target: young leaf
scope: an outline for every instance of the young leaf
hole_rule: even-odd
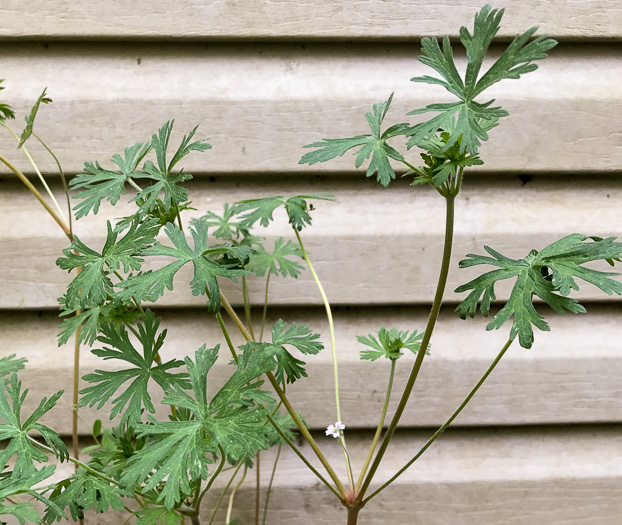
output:
[[[235,214],[235,207],[225,203],[224,207],[224,211],[222,216],[210,211],[205,215],[199,219],[192,220],[192,225],[197,220],[203,221],[207,224],[208,228],[217,228],[210,235],[234,243],[240,239],[249,236],[249,230],[241,225],[241,223],[234,220]]]
[[[126,233],[119,239],[122,230],[118,227],[112,228],[108,221],[107,226],[107,238],[101,254],[87,247],[77,236],[71,246],[63,250],[64,257],[59,258],[55,263],[61,268],[69,271],[82,266],[82,270],[68,286],[65,302],[66,308],[87,308],[101,305],[114,293],[113,284],[109,276],[122,267],[125,272],[132,270],[139,270],[144,259],[140,258],[138,254],[154,243],[159,227],[157,220],[149,219],[139,223],[137,218],[130,225]]]
[[[36,117],[39,108],[41,103],[47,104],[52,102],[52,99],[46,97],[46,87],[35,103],[29,115],[25,117],[26,123],[26,127],[21,135],[19,144],[17,149],[20,149],[33,132],[34,121]]]
[[[388,331],[383,327],[377,332],[377,338],[370,334],[366,337],[362,336],[357,336],[357,340],[364,345],[371,347],[372,350],[366,349],[361,351],[361,359],[366,360],[374,361],[381,357],[396,360],[403,355],[401,351],[402,348],[408,349],[415,354],[419,351],[423,337],[423,333],[418,333],[415,329],[411,334],[407,331],[399,331],[393,327]],[[425,354],[430,354],[428,349]]]
[[[317,193],[313,194],[303,195],[292,197],[287,199],[281,196],[277,196],[259,199],[254,199],[237,202],[234,206],[235,213],[239,215],[246,212],[241,218],[240,226],[249,230],[255,223],[259,221],[261,226],[266,227],[273,220],[273,213],[280,206],[284,206],[288,214],[290,224],[299,231],[303,229],[305,225],[310,225],[312,220],[309,211],[313,209],[313,205],[308,205],[306,199],[315,199],[331,201],[335,201],[335,199],[330,193]]]
[[[0,103],[0,122],[2,122],[8,119],[14,119],[15,117],[14,113],[12,109],[9,105],[2,103]],[[5,89],[5,88],[0,85],[0,92],[1,91]],[[0,79],[0,84],[4,81],[4,79]]]
[[[26,359],[22,358],[16,358],[15,353],[6,357],[0,358],[0,378],[7,375],[17,372],[25,367]]]
[[[61,509],[69,508],[73,521],[84,518],[84,512],[93,507],[97,513],[103,513],[109,510],[123,510],[125,505],[121,497],[128,497],[129,493],[99,477],[85,470],[80,467],[71,478],[59,483],[49,499]],[[44,519],[48,524],[63,520],[64,515],[52,507],[48,507]]]
[[[56,457],[62,461],[68,458],[68,452],[61,438],[49,427],[37,422],[42,416],[53,408],[64,391],[59,391],[49,399],[43,398],[39,405],[28,419],[22,423],[21,416],[22,407],[28,392],[28,388],[21,393],[21,384],[15,372],[8,383],[0,378],[0,420],[5,422],[0,424],[0,441],[7,439],[10,440],[5,449],[0,451],[0,465],[4,466],[15,453],[16,459],[12,477],[28,477],[37,472],[33,462],[48,462],[48,456],[35,446],[28,436],[29,432],[36,430],[53,450]]]
[[[448,36],[443,39],[442,50],[435,38],[422,38],[422,56],[420,61],[436,70],[442,78],[427,76],[413,78],[412,81],[440,85],[459,98],[460,102],[441,104],[433,104],[409,114],[418,114],[431,111],[440,111],[440,114],[428,121],[414,126],[408,133],[411,137],[409,148],[436,133],[439,128],[446,129],[451,122],[456,124],[446,147],[450,147],[462,136],[460,150],[475,155],[482,141],[489,139],[485,129],[494,127],[500,118],[508,115],[507,111],[497,107],[490,107],[494,100],[482,104],[475,102],[474,98],[493,84],[504,79],[517,79],[523,74],[537,70],[537,65],[533,61],[546,58],[547,52],[556,45],[556,41],[545,36],[540,36],[529,42],[537,28],[533,27],[520,36],[516,37],[497,61],[478,79],[487,50],[498,30],[504,10],[493,10],[490,5],[485,5],[475,17],[473,35],[464,26],[460,30],[460,39],[467,52],[467,65],[464,82],[458,72],[454,62],[452,49]]]
[[[298,326],[294,323],[288,328],[283,320],[279,320],[272,326],[272,343],[265,343],[249,342],[240,348],[245,352],[253,350],[265,357],[275,357],[277,368],[275,375],[277,382],[281,384],[294,382],[301,377],[307,377],[307,373],[303,367],[306,363],[296,358],[286,350],[285,345],[292,346],[303,354],[316,354],[324,348],[323,344],[318,341],[320,334],[314,334],[306,324]]]
[[[266,393],[260,394],[258,390],[263,382],[253,380],[272,368],[273,364],[255,353],[247,358],[210,403],[207,397],[207,375],[217,359],[218,347],[207,349],[205,345],[195,352],[195,361],[185,358],[192,385],[193,397],[177,386],[167,392],[163,402],[191,412],[195,419],[174,420],[162,423],[151,418],[151,424],[138,426],[139,437],[149,437],[149,444],[135,454],[129,467],[123,472],[121,480],[130,487],[147,479],[142,491],[154,488],[166,477],[166,481],[158,498],[169,509],[173,509],[183,497],[191,493],[191,480],[206,479],[208,475],[208,465],[214,462],[210,458],[219,453],[219,446],[224,447],[227,453],[254,456],[257,450],[266,448],[268,444],[264,414],[253,404],[256,399],[270,399]]]
[[[304,148],[322,148],[305,154],[298,163],[312,165],[319,162],[324,162],[343,155],[350,149],[361,146],[357,154],[355,165],[358,169],[365,160],[372,156],[371,161],[366,173],[367,178],[377,173],[377,179],[383,186],[387,186],[396,176],[388,158],[403,162],[404,157],[387,143],[388,139],[401,135],[409,128],[408,124],[402,123],[391,126],[383,134],[381,130],[382,124],[391,104],[393,93],[386,102],[374,104],[372,111],[365,114],[372,133],[368,135],[359,135],[351,138],[335,139],[323,139],[323,141],[305,145]]]
[[[268,272],[273,275],[280,275],[284,277],[290,276],[297,278],[304,266],[294,260],[287,257],[293,257],[302,258],[302,253],[298,245],[290,241],[285,242],[283,238],[279,237],[275,242],[274,252],[270,253],[262,247],[258,248],[252,256],[249,269],[259,276],[263,276]]]
[[[164,246],[158,242],[153,246],[142,250],[140,254],[148,256],[166,256],[175,258],[175,261],[159,269],[131,277],[116,286],[124,288],[119,297],[128,299],[134,296],[140,301],[155,301],[159,296],[163,295],[166,288],[173,290],[173,278],[179,269],[191,261],[194,268],[194,276],[190,283],[193,295],[206,294],[206,287],[209,292],[209,299],[208,308],[213,311],[217,311],[220,307],[220,291],[217,276],[227,277],[237,282],[236,276],[248,275],[250,272],[240,268],[238,264],[220,264],[209,259],[206,255],[212,252],[207,246],[207,225],[201,221],[197,221],[194,227],[189,228],[194,244],[194,250],[190,248],[183,232],[176,225],[169,223],[165,226],[164,231],[175,247]],[[234,257],[244,257],[243,253],[231,247],[228,252]],[[241,247],[247,256],[249,252],[247,247]],[[223,251],[222,247],[216,249],[216,251]]]
[[[137,177],[141,174],[137,169],[139,164],[151,148],[150,144],[138,143],[124,149],[124,157],[118,154],[113,155],[112,160],[119,168],[120,172],[103,169],[98,162],[94,163],[85,162],[85,173],[79,174],[69,183],[73,189],[84,189],[74,197],[82,201],[75,206],[76,219],[80,219],[92,211],[97,215],[102,200],[107,199],[113,206],[117,203],[121,195],[125,193],[125,184],[133,177]]]
[[[537,312],[532,302],[533,296],[537,296],[557,312],[562,314],[567,310],[574,313],[584,313],[586,309],[574,299],[567,297],[571,291],[580,289],[574,278],[589,282],[609,295],[622,293],[622,284],[609,277],[618,274],[593,270],[581,266],[590,261],[618,259],[622,253],[622,243],[615,242],[613,237],[605,239],[587,237],[579,234],[572,234],[553,243],[540,251],[533,250],[523,259],[514,260],[506,257],[485,245],[485,249],[492,257],[469,254],[460,264],[461,268],[484,264],[495,266],[500,269],[488,272],[457,288],[456,292],[472,291],[456,309],[463,320],[468,315],[474,318],[480,297],[482,297],[480,308],[482,315],[488,316],[491,301],[495,300],[494,284],[498,281],[515,277],[516,281],[508,301],[487,326],[487,330],[497,329],[514,315],[510,338],[518,337],[522,347],[531,348],[534,338],[532,325],[544,331],[551,330],[541,314]]]
[[[181,360],[171,360],[159,365],[155,363],[155,358],[162,346],[166,335],[166,329],[158,335],[160,320],[155,318],[151,310],[147,310],[142,321],[137,327],[139,336],[138,340],[142,348],[141,354],[136,350],[125,327],[118,329],[112,326],[103,326],[101,330],[102,334],[98,340],[109,347],[91,350],[93,354],[106,360],[115,359],[129,363],[132,367],[115,371],[96,370],[94,374],[84,376],[84,381],[94,384],[79,392],[84,396],[80,399],[79,406],[96,405],[99,410],[126,382],[131,381],[122,394],[112,401],[113,407],[111,414],[111,419],[121,412],[121,423],[136,424],[140,422],[143,408],[152,413],[156,413],[148,391],[148,384],[151,378],[165,391],[173,385],[177,385],[182,388],[189,388],[188,373],[169,373],[170,369],[184,366]]]

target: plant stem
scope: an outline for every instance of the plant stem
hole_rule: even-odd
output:
[[[224,336],[231,354],[236,364],[239,359],[237,355],[228,331],[221,315],[219,311],[216,315],[217,320]]]
[[[242,285],[244,308],[246,320],[248,325],[250,333],[253,339],[256,339],[253,331],[251,311],[251,307],[250,298],[246,276],[242,276]]]
[[[231,485],[243,463],[245,458],[238,462],[238,464],[233,474],[222,493],[217,503],[216,504],[210,520],[208,525],[212,525],[215,518],[218,510],[223,500]]]
[[[40,193],[21,171],[17,168],[0,153],[0,162],[4,163],[20,180],[39,201],[62,229],[66,236],[73,242],[73,236],[70,229],[66,224],[63,219],[60,218],[48,204]]]
[[[219,443],[218,447],[221,454],[221,460],[216,470],[209,480],[205,487],[200,494],[196,499],[194,507],[197,516],[199,515],[200,509],[200,505],[203,498],[207,492],[211,487],[218,475],[222,472],[226,458],[226,454],[223,447]]]
[[[53,158],[57,165],[67,200],[68,212],[69,227],[70,231],[73,231],[72,226],[72,216],[70,200],[70,195],[68,186],[66,178],[60,162],[56,156],[53,152],[41,138],[33,131],[32,134],[48,152]]]
[[[484,374],[472,389],[461,404],[445,423],[441,426],[412,459],[393,476],[390,480],[385,483],[364,500],[363,505],[389,485],[394,481],[418,459],[444,431],[455,419],[470,401],[481,386],[492,372],[514,340],[509,338],[495,359]]]
[[[424,358],[439,314],[445,287],[447,282],[453,241],[454,211],[455,194],[450,192],[445,196],[446,204],[446,214],[445,235],[441,267],[436,291],[432,307],[419,351],[401,398],[374,460],[358,494],[358,498],[362,499],[379,465],[399,422],[413,389]]]
[[[241,485],[244,481],[248,470],[248,468],[245,464],[243,475],[241,479],[233,489],[230,496],[228,508],[225,521],[225,524],[229,524],[231,520],[231,516],[233,504],[233,500],[236,492]]]
[[[265,324],[267,312],[268,302],[268,294],[270,278],[271,273],[268,269],[267,275],[265,289],[264,303],[262,317],[260,334],[259,341],[260,343],[263,339],[263,335]]]
[[[72,446],[75,457],[79,459],[80,448],[79,447],[78,420],[79,387],[79,373],[80,347],[79,338],[81,327],[79,326],[76,330],[75,334],[74,355],[73,391],[72,409]],[[79,315],[80,310],[75,314]]]
[[[379,423],[368,454],[366,458],[356,485],[356,493],[360,488],[361,484],[363,480],[370,462],[372,458],[382,431],[385,419],[389,404],[392,388],[397,359],[391,359],[391,367],[388,385],[386,394]]]
[[[267,513],[269,504],[270,497],[276,470],[277,466],[279,460],[282,447],[282,443],[279,442],[278,447],[277,454],[274,463],[267,491],[263,512],[262,525],[266,524]]]
[[[255,517],[254,521],[255,525],[259,525],[260,501],[260,451],[257,451],[255,466],[256,468],[256,476],[255,499]]]
[[[360,509],[360,507],[347,507],[347,525],[357,525],[358,516]]]
[[[325,308],[329,327],[332,351],[334,376],[334,385],[337,417],[337,421],[342,422],[340,407],[339,385],[338,376],[338,368],[334,324],[330,304],[320,280],[315,271],[306,251],[298,230],[294,227],[293,229],[295,233],[305,261],[311,273],[321,295]],[[354,492],[354,484],[351,465],[345,441],[345,437],[342,433],[341,438],[346,466],[350,490]]]
[[[29,161],[55,206],[64,222],[66,219],[63,212],[61,208],[36,164],[24,144],[21,149]],[[12,134],[19,144],[21,138],[4,122],[0,121],[0,124]]]

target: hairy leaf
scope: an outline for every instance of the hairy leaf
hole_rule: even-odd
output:
[[[140,301],[154,301],[163,294],[165,289],[173,290],[173,279],[176,273],[188,262],[192,262],[194,269],[194,276],[190,283],[193,295],[206,294],[209,290],[209,301],[208,306],[210,310],[217,311],[220,307],[220,292],[217,276],[227,277],[237,283],[237,276],[247,275],[251,273],[241,268],[238,263],[228,264],[218,263],[206,257],[211,253],[226,251],[235,258],[250,254],[248,247],[218,247],[209,249],[207,245],[207,225],[201,221],[197,221],[194,227],[189,228],[194,244],[194,250],[189,246],[184,233],[176,225],[169,223],[165,226],[164,231],[175,247],[164,246],[158,242],[153,246],[142,250],[140,254],[148,256],[166,256],[174,258],[173,262],[161,268],[131,277],[116,286],[124,289],[119,295],[127,300],[133,296]]]
[[[143,409],[155,414],[155,409],[148,391],[149,380],[153,380],[165,391],[173,385],[178,385],[182,388],[188,388],[190,384],[187,373],[172,373],[168,370],[183,366],[183,361],[174,359],[162,364],[156,364],[155,359],[164,342],[166,330],[158,334],[160,319],[155,318],[151,310],[147,310],[141,323],[137,325],[139,343],[142,347],[142,352],[138,352],[132,343],[126,329],[110,326],[103,326],[101,330],[102,334],[97,340],[108,346],[101,349],[92,349],[92,353],[105,360],[116,359],[134,365],[129,368],[113,371],[96,370],[95,373],[84,376],[84,381],[94,384],[79,392],[84,396],[80,399],[79,406],[96,406],[99,410],[126,382],[131,381],[120,396],[112,400],[113,407],[110,419],[122,413],[121,422],[134,425],[140,422]]]
[[[48,462],[48,456],[34,445],[28,436],[30,431],[37,431],[48,445],[53,449],[54,453],[61,461],[68,458],[68,452],[63,442],[56,432],[44,425],[37,422],[41,417],[53,408],[64,391],[59,391],[49,399],[44,398],[26,421],[22,422],[21,410],[29,389],[21,391],[21,384],[15,372],[7,384],[4,379],[0,379],[0,420],[5,422],[0,424],[0,440],[10,440],[5,448],[0,451],[0,465],[4,466],[12,457],[16,455],[13,477],[25,477],[33,475],[36,471],[35,462]]]
[[[495,266],[499,269],[488,272],[457,288],[456,293],[473,290],[456,309],[462,318],[475,315],[481,297],[480,312],[487,318],[490,308],[490,303],[496,299],[494,288],[497,281],[512,278],[516,278],[509,300],[487,326],[487,330],[500,328],[510,317],[514,316],[510,337],[518,335],[521,346],[531,348],[534,338],[532,325],[544,331],[551,330],[542,315],[537,312],[532,302],[534,295],[541,299],[557,312],[564,314],[565,310],[575,313],[584,313],[586,309],[574,299],[567,297],[571,291],[579,289],[576,278],[589,282],[609,295],[622,293],[622,284],[609,277],[619,274],[594,270],[581,266],[587,262],[605,260],[611,263],[622,255],[622,243],[616,242],[614,237],[603,239],[572,234],[553,243],[540,251],[533,250],[523,259],[511,259],[486,246],[485,249],[492,257],[469,254],[460,264],[461,268],[484,264]]]
[[[403,162],[404,157],[386,142],[389,139],[400,135],[404,135],[409,126],[404,123],[393,125],[382,134],[381,129],[383,121],[390,107],[393,95],[392,93],[386,102],[374,104],[372,111],[365,114],[372,133],[368,135],[359,135],[351,138],[335,139],[323,139],[323,141],[305,145],[304,148],[321,148],[303,155],[299,163],[312,165],[319,162],[324,162],[343,155],[352,148],[361,147],[358,151],[355,164],[358,169],[367,158],[372,157],[366,175],[370,177],[377,173],[377,180],[386,187],[396,175],[388,158]]]
[[[32,502],[19,503],[12,505],[5,505],[4,500],[9,497],[21,494],[30,494],[41,499],[41,496],[33,492],[32,487],[37,484],[50,477],[55,472],[55,466],[49,465],[39,470],[35,470],[27,477],[12,477],[0,478],[0,516],[10,515],[17,519],[18,522],[23,525],[27,523],[41,523],[41,520]]]

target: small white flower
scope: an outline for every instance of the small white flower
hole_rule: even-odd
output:
[[[327,437],[328,436],[332,435],[332,437],[336,438],[340,437],[340,435],[341,431],[345,429],[345,425],[340,421],[338,421],[334,424],[330,424],[327,428],[325,432]]]

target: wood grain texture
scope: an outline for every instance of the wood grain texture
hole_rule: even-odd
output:
[[[369,132],[364,114],[395,91],[393,106],[386,119],[387,126],[399,122],[418,122],[421,117],[405,115],[409,111],[431,103],[453,100],[441,87],[409,82],[412,77],[432,72],[417,61],[419,46],[389,45],[334,46],[322,45],[241,45],[153,44],[85,44],[78,46],[60,43],[44,47],[39,44],[6,45],[0,50],[5,90],[2,97],[18,110],[18,130],[23,118],[45,86],[54,103],[41,109],[37,118],[37,130],[57,154],[68,174],[82,171],[85,160],[106,162],[112,155],[137,142],[147,141],[167,119],[177,119],[173,143],[199,123],[199,136],[208,136],[215,149],[186,157],[183,164],[190,173],[306,174],[354,171],[354,154],[312,166],[297,164],[306,151],[303,146],[326,137],[346,137]],[[480,171],[608,172],[622,167],[622,96],[618,85],[622,74],[622,59],[615,45],[569,46],[554,49],[550,58],[540,64],[541,68],[518,81],[502,81],[488,90],[482,102],[493,99],[511,113],[491,134],[481,151],[485,164]],[[55,173],[56,165],[33,141],[30,147],[44,171]],[[14,151],[15,143],[7,132],[0,134],[0,151]],[[28,173],[33,169],[16,151],[9,157]],[[406,157],[418,165],[418,153],[412,150]],[[406,153],[402,138],[396,138],[392,143]]]
[[[314,225],[301,234],[331,301],[336,305],[428,303],[432,301],[442,249],[444,201],[434,190],[408,187],[404,180],[384,189],[361,174],[358,178],[240,178],[196,179],[189,184],[189,195],[198,210],[187,214],[186,221],[210,209],[221,214],[225,202],[272,195],[293,195],[324,191],[333,193],[339,202],[315,202]],[[461,301],[466,295],[452,292],[455,288],[487,270],[484,266],[458,270],[458,262],[469,253],[484,253],[483,246],[488,245],[510,257],[523,257],[532,249],[540,249],[567,234],[578,232],[587,235],[621,235],[622,213],[622,180],[610,177],[601,179],[572,177],[562,179],[538,177],[524,184],[518,177],[504,178],[483,177],[467,180],[457,203],[454,252],[446,297],[449,302]],[[0,195],[0,208],[6,219],[0,227],[0,287],[0,308],[54,308],[73,276],[60,270],[54,263],[68,243],[58,227],[33,198],[14,182],[4,181]],[[274,279],[269,297],[273,304],[320,304],[321,300],[310,274],[306,271],[296,280]],[[111,206],[105,202],[98,215],[77,221],[75,233],[88,245],[100,249],[104,242],[105,222],[133,212],[130,205]],[[181,269],[174,292],[167,291],[159,303],[168,306],[205,305],[205,296],[192,296],[189,285],[193,271],[190,267]],[[257,234],[267,236],[266,245],[272,245],[276,236],[295,239],[283,213],[277,211],[275,224],[267,229],[258,228]],[[586,299],[620,300],[618,296],[607,296],[587,283],[576,296]],[[264,284],[263,279],[251,279],[250,284],[253,303],[263,302]],[[222,287],[234,303],[241,304],[240,287],[223,278]],[[499,299],[507,298],[513,282],[507,281],[496,288]],[[145,267],[157,267],[166,263],[166,258],[148,258]],[[58,184],[55,193],[62,195]]]
[[[546,315],[552,332],[536,332],[534,348],[526,351],[515,343],[473,401],[455,423],[464,426],[622,422],[622,362],[618,342],[620,307],[590,305],[583,317]],[[488,367],[507,339],[509,325],[494,332],[485,332],[485,319],[461,321],[450,307],[444,309],[410,405],[402,419],[403,426],[439,426],[448,418]],[[384,360],[374,363],[360,360],[359,353],[364,347],[356,341],[356,336],[375,332],[382,326],[422,331],[428,313],[427,308],[337,308],[335,315],[343,419],[350,428],[374,428],[377,423],[386,390],[389,366]],[[62,389],[66,392],[48,420],[60,433],[71,433],[72,343],[58,349],[56,342],[58,319],[51,313],[24,313],[3,314],[0,324],[0,338],[3,342],[2,355],[18,354],[30,361],[20,376],[31,391],[26,405],[32,410],[41,398]],[[327,324],[321,309],[277,309],[269,310],[268,327],[280,317],[288,322],[306,323],[321,335],[326,348],[316,356],[307,356],[309,378],[287,387],[294,407],[303,413],[312,428],[321,429],[335,419],[332,362]],[[210,376],[209,389],[212,396],[231,373],[228,363],[230,355],[216,322],[205,310],[162,310],[162,327],[169,330],[162,355],[164,360],[192,355],[203,344],[210,346],[221,345],[219,361]],[[81,360],[81,376],[99,369],[124,369],[123,362],[103,361],[83,348]],[[398,364],[391,413],[405,383],[414,358],[408,354]],[[81,432],[87,435],[96,417],[107,420],[112,406],[108,403],[98,415],[93,409],[81,408]],[[233,325],[228,322],[235,345],[244,344]],[[154,389],[154,397],[159,400],[163,393]],[[255,310],[255,323],[260,320],[260,310]]]
[[[360,0],[320,1],[290,0],[276,2],[267,0],[219,0],[208,2],[182,0],[173,5],[168,2],[139,0],[129,5],[121,1],[83,0],[78,1],[56,0],[40,5],[25,5],[18,0],[5,0],[2,7],[3,26],[0,35],[4,39],[44,38],[203,39],[380,39],[408,39],[426,35],[442,35],[446,33],[457,36],[460,25],[472,26],[473,15],[484,5],[479,0],[461,0],[448,6],[421,0]],[[519,3],[508,0],[499,0],[493,4],[495,8],[507,7],[501,37],[510,37],[534,25],[540,25],[542,30],[560,38],[620,38],[622,34],[622,10],[615,0],[573,2],[528,0]]]
[[[540,523],[548,525],[613,525],[622,521],[622,455],[618,444],[622,434],[620,425],[585,427],[510,429],[449,430],[404,474],[387,490],[370,501],[360,514],[360,525],[385,525],[388,519],[399,525],[445,525],[449,524],[480,525],[522,525],[526,523]],[[329,516],[333,523],[345,523],[345,511],[337,500],[288,449],[283,448],[276,474],[267,521],[270,525],[289,525],[294,521],[302,525],[314,525],[325,522]],[[397,432],[395,440],[377,474],[378,483],[387,479],[402,466],[429,437],[430,431]],[[236,496],[233,517],[244,523],[252,523],[254,503],[254,470],[250,472]],[[355,432],[348,435],[348,445],[356,471],[362,463],[372,434]],[[333,465],[342,466],[343,457],[337,443],[317,434],[324,452]],[[205,499],[201,515],[209,517],[228,477],[217,480]],[[125,516],[116,512],[103,515],[89,514],[88,522],[109,525],[119,524]],[[262,474],[263,498],[275,450],[262,454]],[[72,466],[60,466],[56,476],[59,480],[70,474]],[[224,523],[224,508],[217,516],[215,523]],[[302,445],[303,452],[309,456],[313,453]]]

